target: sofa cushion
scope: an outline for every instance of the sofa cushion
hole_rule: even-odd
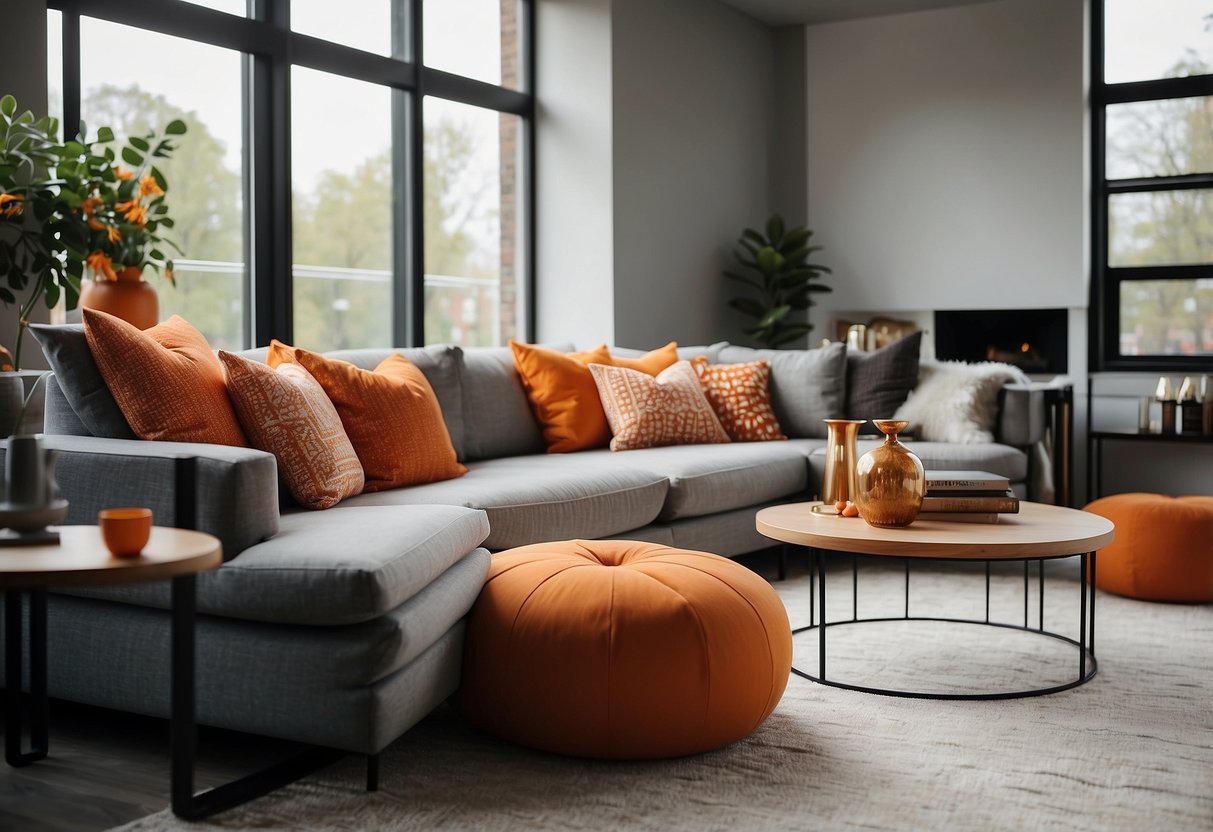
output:
[[[623,451],[667,445],[725,443],[730,441],[702,390],[697,375],[688,361],[679,361],[653,377],[642,371],[591,363],[590,369],[613,435],[610,444],[611,451]]]
[[[592,376],[588,368],[589,363],[609,364],[611,359],[605,343],[587,351],[564,353],[510,340],[516,367],[536,419],[540,424],[548,452],[556,453],[573,452],[604,446],[610,441],[611,431]]]
[[[465,348],[462,355],[461,384],[466,460],[477,460],[540,453],[546,448],[539,424],[536,420],[514,364],[513,353],[508,347]],[[548,348],[563,351],[572,350],[572,344],[548,344]]]
[[[105,382],[89,348],[82,324],[58,326],[31,323],[30,330],[40,346],[57,379],[59,389],[86,430],[94,436],[111,438],[134,439],[135,435]]]
[[[278,535],[248,549],[216,570],[197,576],[197,609],[201,614],[256,621],[312,625],[352,624],[378,618],[405,603],[482,543],[489,531],[485,513],[456,506],[399,506],[392,509],[342,505],[322,513],[299,510],[282,514]],[[163,608],[169,608],[169,587],[167,581],[74,591],[70,594]]]
[[[788,438],[781,430],[770,403],[770,367],[768,361],[762,360],[740,364],[710,364],[705,356],[698,356],[691,362],[698,376],[705,395],[726,432],[733,442],[784,440]]]
[[[694,517],[749,506],[769,500],[803,494],[808,483],[808,467],[804,450],[797,443],[783,442],[735,443],[707,448],[700,446],[676,446],[638,450],[616,456],[626,457],[631,465],[664,475],[669,481],[669,491],[659,516],[660,521]]]
[[[870,420],[890,418],[905,401],[918,382],[922,331],[917,331],[870,353],[851,351],[847,353],[846,409],[849,418],[869,420],[859,428],[861,433],[878,434],[879,432]]]
[[[539,542],[577,537],[608,537],[650,524],[662,510],[669,486],[666,475],[641,462],[628,460],[649,451],[619,454],[603,449],[572,454],[543,454],[469,462],[469,472],[459,480],[360,495],[343,503],[337,510],[349,507],[416,504],[459,505],[483,509],[487,514],[491,531],[484,545],[496,550]]]
[[[101,375],[130,426],[140,439],[218,444],[243,447],[247,442],[233,409],[226,389],[224,371],[203,335],[177,314],[145,331],[111,315],[86,308],[82,312],[87,342]]]
[[[745,363],[765,358],[771,365],[771,397],[776,416],[783,431],[790,437],[826,437],[826,427],[822,420],[828,418],[840,418],[845,411],[844,404],[846,364],[846,349],[843,343],[833,343],[827,347],[809,350],[777,350],[727,346],[720,350],[719,359],[721,363]]]

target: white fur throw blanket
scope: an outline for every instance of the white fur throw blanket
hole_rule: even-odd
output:
[[[971,444],[988,443],[994,440],[993,432],[998,414],[998,395],[1003,383],[1029,381],[1024,373],[1013,365],[991,362],[971,364],[956,361],[942,362],[925,360],[920,361],[918,385],[894,415],[894,419],[903,419],[911,422],[908,431],[922,440]]]

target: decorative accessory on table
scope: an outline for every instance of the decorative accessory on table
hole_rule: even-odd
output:
[[[41,442],[38,436],[23,435],[9,437],[5,453],[4,502],[0,504],[0,545],[16,545],[58,543],[59,534],[45,527],[61,522],[67,516],[68,502],[58,497],[57,485],[54,479],[55,451],[41,448]]]
[[[856,468],[858,488],[855,500],[861,517],[870,525],[880,527],[904,527],[913,523],[921,507],[925,491],[925,472],[920,459],[897,440],[897,434],[909,424],[903,420],[882,420],[873,422],[886,436],[885,442],[861,457]]]
[[[98,524],[104,544],[114,557],[122,558],[139,556],[149,540],[153,521],[152,509],[140,507],[102,509],[98,515]]]
[[[835,503],[855,500],[858,489],[856,470],[858,430],[865,420],[824,419],[827,429],[826,462],[822,483],[822,505],[813,506],[814,513],[838,514]]]

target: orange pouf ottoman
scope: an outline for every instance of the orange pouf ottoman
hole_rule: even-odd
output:
[[[1098,552],[1096,582],[1098,588],[1117,594],[1147,600],[1183,602],[1213,602],[1213,497],[1203,496],[1174,497],[1145,493],[1126,493],[1100,498],[1087,505],[1084,509],[1113,521],[1116,527],[1114,543]]]
[[[789,622],[781,600],[767,582],[743,566],[717,555],[634,541],[573,540],[522,547],[494,554],[488,580],[469,616],[466,634],[463,682],[457,700],[463,714],[486,731],[522,745],[580,757],[624,759],[671,757],[714,749],[747,736],[763,722],[780,700],[789,676],[792,646]]]

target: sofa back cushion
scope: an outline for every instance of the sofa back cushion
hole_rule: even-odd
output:
[[[921,341],[923,333],[919,330],[872,352],[847,352],[846,418],[869,420],[859,428],[861,433],[879,434],[871,420],[891,418],[918,383]]]
[[[223,368],[202,334],[181,317],[175,315],[145,331],[111,315],[86,308],[82,311],[87,342],[101,375],[134,433],[141,439],[245,446],[247,442],[233,409],[226,388]]]
[[[719,362],[728,364],[745,363],[763,359],[769,362],[771,371],[770,386],[772,405],[779,424],[787,436],[794,438],[822,438],[826,436],[826,427],[822,419],[841,418],[844,413],[846,370],[846,349],[843,343],[833,343],[826,347],[808,350],[789,350],[755,349],[729,345],[720,349]]]
[[[111,438],[134,439],[135,435],[105,382],[90,351],[82,324],[56,326],[43,324],[31,324],[30,330],[40,346],[55,375],[57,389],[85,430],[93,436]],[[48,425],[47,432],[54,433],[78,432],[65,429],[72,423],[65,413],[60,419],[59,400],[50,394],[48,381]]]
[[[461,378],[466,459],[476,460],[543,453],[546,447],[540,427],[535,418],[520,378],[515,368],[513,354],[509,347],[469,347],[462,350]],[[565,343],[544,345],[559,351],[571,351],[574,345]]]

